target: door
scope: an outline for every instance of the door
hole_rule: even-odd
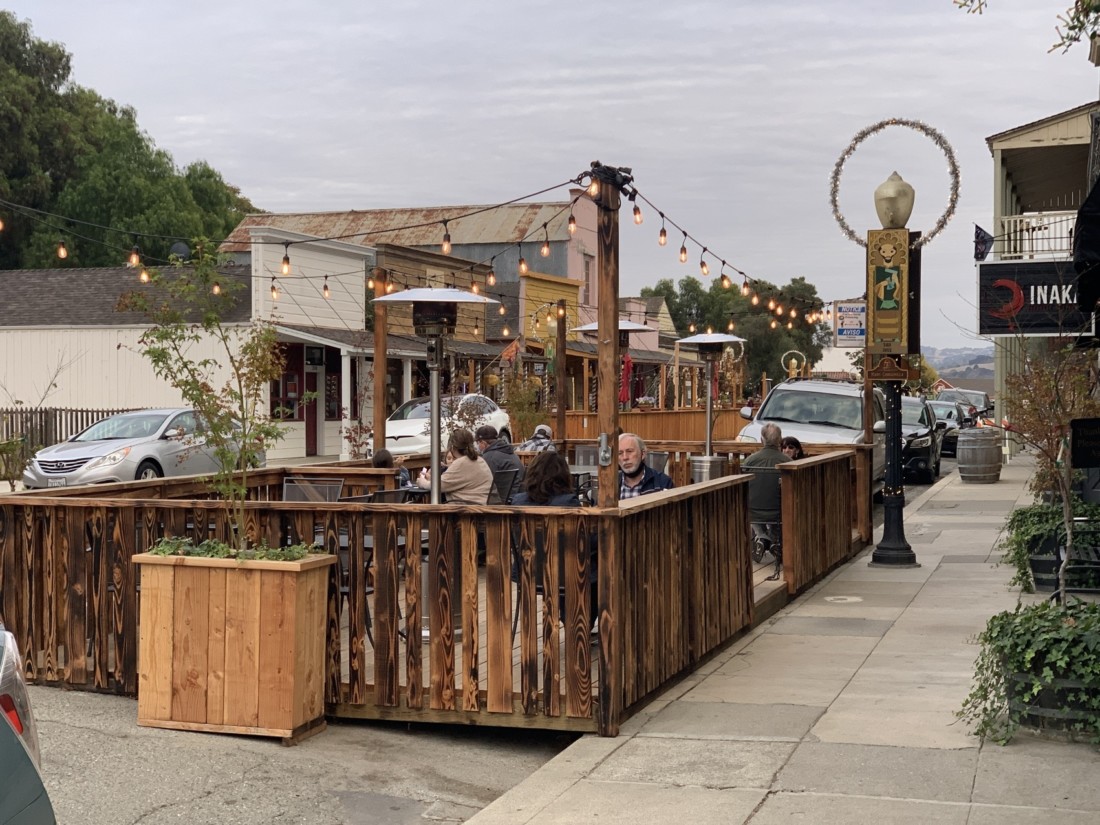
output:
[[[317,396],[318,390],[318,372],[308,370],[305,374],[305,391],[310,399],[304,406],[305,432],[305,456],[318,456],[318,417],[319,401]]]
[[[166,475],[182,475],[215,472],[217,468],[215,458],[207,447],[205,435],[194,412],[186,411],[176,415],[166,428],[166,432],[175,430],[178,434],[164,440],[162,466]]]

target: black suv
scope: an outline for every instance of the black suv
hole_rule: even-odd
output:
[[[930,405],[925,401],[916,397],[902,397],[902,431],[904,442],[902,457],[902,465],[905,472],[916,476],[926,483],[932,483],[940,474],[942,444],[943,436],[946,430],[946,422],[938,421]]]

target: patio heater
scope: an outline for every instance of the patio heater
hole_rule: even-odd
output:
[[[727,345],[739,343],[743,346],[745,339],[735,335],[724,333],[703,333],[680,339],[680,344],[695,344],[699,354],[706,364],[707,387],[706,398],[705,456],[692,459],[692,481],[697,482],[720,477],[725,458],[712,455],[713,417],[713,386],[716,363],[720,360]]]
[[[413,325],[415,334],[426,339],[426,360],[429,371],[430,418],[429,423],[431,433],[430,446],[431,504],[440,504],[441,449],[440,436],[442,431],[441,414],[441,384],[440,373],[444,360],[444,339],[455,332],[459,303],[478,304],[498,303],[494,299],[457,289],[443,288],[416,288],[378,297],[372,300],[392,304],[411,304]]]

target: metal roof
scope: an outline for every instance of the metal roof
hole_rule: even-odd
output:
[[[221,252],[249,252],[249,228],[266,227],[368,246],[385,243],[414,247],[439,247],[442,241],[444,220],[448,220],[448,230],[454,245],[518,243],[534,232],[531,242],[542,239],[541,227],[545,222],[550,241],[566,241],[570,238],[567,225],[571,201],[545,203],[521,203],[502,206],[490,205],[459,205],[455,206],[297,213],[267,213],[247,215],[221,245]]]

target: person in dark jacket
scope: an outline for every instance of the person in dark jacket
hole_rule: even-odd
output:
[[[618,446],[620,500],[675,487],[671,478],[662,472],[655,471],[645,463],[646,449],[645,443],[638,435],[631,433],[624,433],[619,437]]]
[[[483,458],[494,473],[504,470],[517,469],[516,485],[521,485],[525,475],[525,468],[519,457],[515,455],[513,447],[510,443],[500,438],[497,429],[491,425],[483,425],[477,429],[475,436],[478,448]]]

